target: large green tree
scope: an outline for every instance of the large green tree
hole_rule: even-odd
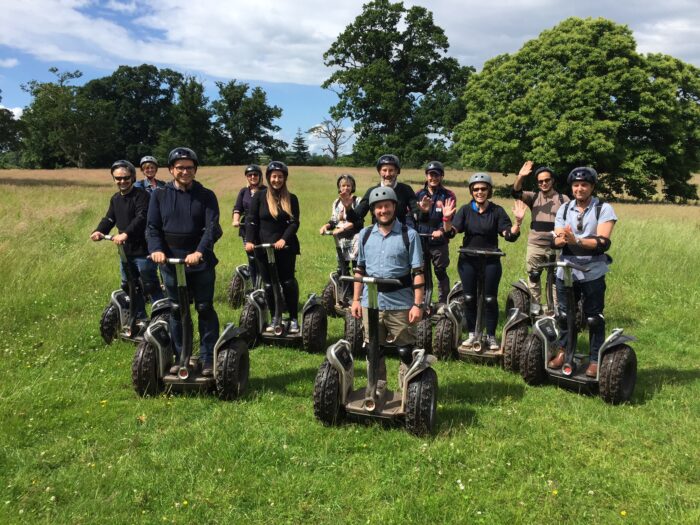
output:
[[[333,90],[339,95],[339,102],[331,108],[331,115],[336,119],[348,118],[353,121],[356,138],[354,154],[359,162],[372,163],[379,154],[389,151],[398,153],[406,164],[417,164],[446,153],[446,143],[451,137],[452,126],[464,118],[463,107],[459,97],[472,69],[460,66],[456,60],[447,56],[449,44],[443,29],[434,24],[432,12],[420,6],[405,8],[402,2],[375,0],[364,5],[362,13],[342,32],[324,55],[324,64],[335,70],[322,86]]]
[[[10,151],[16,151],[19,146],[21,123],[20,121],[14,118],[14,114],[9,110],[4,108],[0,108],[0,154]],[[0,95],[0,101],[2,101],[2,97]]]
[[[220,97],[212,102],[217,142],[218,162],[228,164],[239,164],[256,162],[260,156],[279,157],[288,145],[274,136],[281,128],[273,123],[282,116],[282,109],[268,104],[266,92],[261,87],[256,87],[249,91],[249,85],[233,80],[227,83],[217,82]]]
[[[669,56],[637,54],[635,41],[629,28],[604,19],[570,18],[525,44],[515,55],[499,55],[486,63],[481,73],[472,76],[465,92],[466,117],[456,130],[456,144],[464,164],[476,168],[513,173],[527,158],[549,165],[562,174],[579,165],[591,165],[601,173],[600,193],[609,196],[623,193],[646,199],[654,194],[660,181],[666,199],[696,198],[696,188],[689,183],[691,172],[700,166],[700,69]]]

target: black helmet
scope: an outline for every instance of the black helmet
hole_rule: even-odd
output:
[[[122,168],[127,169],[132,179],[135,179],[136,175],[136,171],[133,164],[127,160],[117,160],[112,164],[111,169],[111,173],[113,176],[114,171]]]
[[[168,160],[168,167],[172,167],[173,164],[178,160],[184,159],[185,160],[192,160],[196,168],[198,165],[198,158],[196,154],[192,149],[184,147],[179,147],[172,150],[169,155]]]
[[[543,166],[538,168],[535,172],[535,177],[537,177],[540,173],[545,172],[550,173],[554,178],[555,174],[555,173],[553,169],[547,166]]]
[[[159,166],[158,162],[156,158],[152,156],[145,156],[141,158],[139,165],[141,168],[144,164],[148,163],[152,163],[157,167]]]
[[[272,171],[282,171],[286,180],[288,176],[288,169],[287,165],[283,162],[279,161],[272,161],[268,164],[265,175],[269,182],[270,175]]]
[[[247,176],[250,173],[256,173],[260,176],[262,176],[262,171],[259,165],[255,164],[250,164],[245,168],[245,172],[243,173]]]
[[[572,170],[569,174],[567,178],[567,184],[571,184],[576,181],[582,181],[587,182],[593,185],[597,183],[598,174],[593,168],[587,167],[577,167]]]
[[[444,168],[442,163],[438,161],[432,161],[426,166],[425,171],[426,175],[427,174],[432,171],[437,172],[442,176],[444,176]]]
[[[388,187],[379,186],[371,190],[369,198],[369,205],[372,209],[376,203],[387,200],[390,200],[397,204],[398,204],[398,200],[395,192],[392,188]]]
[[[336,183],[339,194],[340,192],[340,185],[343,180],[347,181],[351,186],[351,193],[355,193],[356,189],[356,182],[353,176],[349,174],[341,174],[337,179]]]
[[[377,161],[376,166],[377,171],[379,171],[383,165],[392,165],[396,167],[398,173],[400,173],[401,169],[399,158],[395,155],[391,154],[386,154],[379,157]]]

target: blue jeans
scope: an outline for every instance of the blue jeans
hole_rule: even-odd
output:
[[[146,317],[144,292],[151,297],[151,301],[154,302],[164,297],[160,286],[160,282],[157,272],[157,266],[149,259],[144,256],[128,257],[128,262],[131,273],[135,280],[136,290],[135,297],[129,299],[134,301],[135,309],[135,314],[137,319],[145,319]],[[127,279],[125,265],[120,259],[120,270],[123,289],[127,290]]]
[[[186,277],[189,299],[194,302],[198,317],[198,323],[200,342],[200,358],[204,364],[211,364],[213,359],[213,350],[219,335],[219,320],[213,304],[216,273],[214,268],[208,268],[201,271],[187,272]],[[162,265],[161,272],[169,297],[174,303],[178,303],[178,298],[175,269],[169,265]],[[182,323],[179,315],[172,315],[170,319],[170,330],[175,352],[179,359],[182,348]],[[180,306],[181,308],[190,308],[189,304]]]
[[[485,304],[485,327],[488,335],[495,336],[498,319],[498,306],[497,299],[498,289],[502,273],[502,267],[499,257],[487,259],[484,270],[485,274],[484,281],[484,297],[493,297],[492,301]],[[475,331],[477,311],[477,282],[480,262],[477,257],[460,256],[458,263],[458,270],[465,295],[470,295],[474,298],[466,304],[466,312],[467,329],[470,333]]]
[[[604,275],[599,278],[591,281],[574,281],[573,287],[576,304],[583,295],[583,321],[590,317],[597,318],[593,326],[589,326],[590,362],[597,362],[599,350],[605,340],[605,321],[603,315],[606,285]],[[556,286],[559,314],[566,313],[568,300],[567,293],[563,280],[556,278]],[[565,326],[561,332],[559,343],[565,349],[568,341],[568,331]]]

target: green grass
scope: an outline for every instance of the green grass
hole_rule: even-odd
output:
[[[433,437],[419,440],[399,428],[352,424],[327,428],[313,418],[312,395],[314,377],[323,357],[291,348],[259,347],[251,352],[251,385],[243,400],[228,403],[207,396],[136,397],[129,382],[133,346],[122,342],[106,347],[99,338],[98,319],[112,289],[118,287],[117,254],[111,245],[87,240],[113,193],[105,172],[0,173],[2,229],[0,235],[0,350],[4,369],[0,377],[0,523],[696,523],[700,522],[700,370],[698,356],[700,297],[700,207],[615,205],[620,220],[614,231],[606,310],[608,327],[621,326],[639,339],[633,345],[639,359],[639,377],[632,404],[611,407],[596,397],[582,396],[553,386],[527,387],[518,376],[496,367],[443,361],[435,366],[439,379],[438,433]],[[302,295],[321,291],[335,260],[331,240],[316,233],[328,216],[338,171],[293,167],[290,185],[302,202],[301,255],[297,269]],[[245,261],[239,239],[230,226],[230,211],[242,169],[208,168],[199,178],[219,195],[225,235],[218,244],[217,309],[222,322],[237,322],[239,314],[225,303],[226,285],[235,266]],[[524,275],[525,238],[514,244],[501,244],[507,253],[499,299],[502,306],[510,283]],[[375,177],[371,170],[353,170],[362,189]],[[329,342],[342,336],[341,320],[329,322]],[[390,382],[395,384],[397,361],[389,360]],[[419,172],[408,172],[401,177],[419,181]],[[458,187],[458,198],[464,203],[467,190]],[[357,370],[358,382],[364,382],[364,371]],[[462,181],[466,174],[448,175]],[[458,243],[452,244],[454,262]]]

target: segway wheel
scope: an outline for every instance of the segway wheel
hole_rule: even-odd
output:
[[[362,319],[354,318],[348,310],[345,314],[345,320],[344,339],[350,343],[351,347],[351,351],[353,358],[363,357],[366,353],[364,345],[364,335]]]
[[[507,317],[509,311],[514,308],[518,308],[519,310],[527,315],[530,315],[530,300],[528,294],[518,288],[513,287],[508,294],[505,306],[505,313]]]
[[[148,396],[154,396],[161,392],[164,386],[161,380],[158,376],[157,363],[157,348],[143,340],[137,347],[132,363],[132,384],[137,394],[143,397]]]
[[[525,382],[530,385],[538,385],[543,383],[546,379],[545,364],[544,347],[540,338],[533,334],[526,337],[520,357],[520,373]]]
[[[435,338],[433,346],[434,355],[441,360],[448,360],[455,357],[454,337],[456,328],[453,322],[449,318],[443,317],[438,320],[435,326]]]
[[[248,302],[246,302],[241,312],[239,325],[243,333],[243,337],[250,348],[254,347],[258,338],[259,325],[257,308]]]
[[[228,301],[230,306],[235,309],[240,308],[243,303],[245,295],[245,281],[241,275],[235,270],[234,273],[229,284],[228,293]]]
[[[335,306],[336,305],[335,288],[330,280],[326,285],[321,295],[320,301],[328,316],[333,317],[338,317]]]
[[[506,370],[517,372],[520,367],[520,360],[523,347],[526,338],[528,334],[528,328],[525,322],[522,322],[511,328],[506,334],[504,343],[503,366]]]
[[[319,305],[315,305],[308,310],[304,315],[302,326],[302,342],[303,346],[308,352],[315,353],[319,353],[325,350],[327,334],[327,317],[325,309]]]
[[[636,383],[637,371],[637,359],[634,350],[629,346],[622,344],[612,349],[605,353],[601,364],[600,375],[599,392],[603,400],[612,404],[618,404],[626,402],[630,400]]]
[[[235,339],[228,342],[218,350],[216,368],[216,389],[218,397],[223,400],[233,400],[244,394],[248,385],[250,364],[248,348],[244,341],[240,339]]]
[[[314,414],[317,419],[326,425],[334,425],[339,423],[342,418],[343,412],[341,405],[340,378],[340,374],[330,363],[326,358],[324,360],[317,373],[314,385],[313,400]]]
[[[432,339],[433,334],[432,331],[432,324],[430,319],[426,316],[416,325],[416,342],[417,348],[423,348],[428,353],[432,353],[433,348]]]
[[[100,334],[106,344],[111,344],[118,335],[120,322],[119,312],[117,308],[114,304],[110,303],[103,311],[100,321]]]
[[[438,384],[437,375],[432,368],[426,368],[420,375],[411,380],[408,386],[405,421],[406,427],[409,432],[415,435],[420,436],[428,435],[434,432],[436,421],[437,399]]]

